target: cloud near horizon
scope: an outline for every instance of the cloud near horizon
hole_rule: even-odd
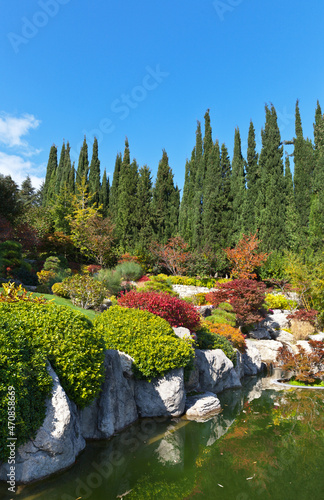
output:
[[[20,117],[16,117],[8,114],[0,112],[0,143],[7,151],[0,150],[0,173],[3,175],[10,175],[15,182],[20,185],[25,178],[29,175],[31,179],[32,183],[35,188],[39,188],[45,178],[36,175],[38,171],[44,168],[44,165],[35,165],[29,158],[40,153],[42,151],[32,147],[23,137],[29,134],[30,130],[36,129],[40,125],[41,121],[37,119],[34,115],[28,114],[24,114]],[[10,153],[14,149],[14,154]]]

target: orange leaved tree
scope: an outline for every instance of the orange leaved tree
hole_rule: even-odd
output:
[[[232,266],[231,277],[239,279],[254,279],[258,276],[253,271],[268,259],[268,254],[264,253],[257,253],[260,242],[257,238],[257,232],[254,234],[251,233],[247,235],[243,234],[242,238],[237,244],[235,248],[226,248],[225,252]]]

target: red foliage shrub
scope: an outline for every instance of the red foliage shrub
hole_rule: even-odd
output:
[[[219,289],[206,294],[206,300],[216,307],[222,302],[229,302],[233,307],[237,320],[240,325],[248,325],[259,322],[263,319],[264,315],[263,316],[262,306],[265,298],[266,288],[266,284],[247,279],[237,279],[230,282],[221,284]]]
[[[281,369],[292,372],[295,380],[305,383],[312,383],[317,382],[318,379],[322,379],[324,376],[323,366],[324,362],[324,345],[323,341],[316,341],[312,340],[308,342],[312,350],[311,354],[304,349],[304,348],[299,345],[297,346],[298,350],[296,354],[291,352],[286,345],[282,346],[278,351],[277,356],[277,362],[281,363]]]
[[[234,249],[226,248],[225,252],[232,265],[231,277],[242,279],[254,279],[258,276],[253,271],[268,259],[268,254],[262,253],[257,253],[260,241],[257,238],[257,233],[247,235],[243,234],[241,239]]]
[[[316,321],[316,317],[319,311],[311,309],[309,310],[304,309],[300,309],[292,313],[287,316],[287,319],[291,319],[295,320],[308,322],[315,326]]]
[[[99,265],[92,264],[92,265],[87,266],[87,271],[92,275],[98,272],[102,267]]]
[[[174,327],[185,327],[192,331],[198,327],[200,323],[200,315],[193,305],[164,293],[148,292],[137,292],[134,290],[131,291],[122,295],[118,300],[118,305],[125,307],[146,310],[165,319]]]
[[[139,258],[136,256],[129,254],[131,253],[126,253],[121,255],[118,261],[118,264],[121,264],[127,262],[132,262],[139,263]]]
[[[246,346],[245,337],[239,329],[226,324],[212,324],[208,323],[208,329],[213,333],[224,336],[230,341],[233,346],[243,353],[246,351]]]
[[[137,283],[140,283],[150,281],[150,278],[147,276],[146,275],[142,276],[138,281],[137,279]]]

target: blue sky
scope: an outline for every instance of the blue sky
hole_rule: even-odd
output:
[[[50,147],[54,142],[60,150],[63,139],[69,140],[75,162],[85,133],[91,150],[94,134],[98,137],[102,172],[105,167],[112,177],[116,153],[124,149],[125,136],[129,138],[131,154],[141,166],[147,163],[155,177],[163,147],[168,152],[170,165],[180,188],[183,184],[185,163],[194,145],[197,120],[203,120],[206,109],[210,109],[214,139],[225,142],[232,156],[235,127],[240,127],[244,156],[250,119],[254,122],[260,147],[260,132],[264,122],[264,104],[272,102],[276,108],[282,137],[287,140],[293,137],[295,101],[299,98],[304,134],[312,138],[314,115],[317,98],[324,108],[323,22],[324,18],[324,2],[317,0],[188,0],[184,1],[130,0],[25,0],[11,0],[1,5],[0,36],[1,77],[0,82],[0,173],[9,174],[19,183],[29,174],[37,187],[44,176]]]

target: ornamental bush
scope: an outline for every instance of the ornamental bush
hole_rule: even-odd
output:
[[[66,278],[63,282],[64,287],[67,292],[68,293],[72,303],[77,306],[87,309],[93,308],[95,309],[99,307],[107,296],[108,292],[103,283],[88,275],[75,275],[70,278]]]
[[[211,324],[226,324],[234,327],[236,324],[236,316],[231,305],[231,304],[226,303],[230,308],[231,306],[231,310],[227,310],[222,308],[221,307],[223,303],[216,308],[212,310],[211,315],[205,318],[206,321]]]
[[[123,351],[134,358],[133,370],[136,377],[150,380],[155,377],[160,377],[170,370],[191,364],[194,357],[194,351],[192,347],[188,342],[177,337],[170,325],[167,321],[147,311],[133,309],[129,309],[118,306],[113,306],[96,318],[94,324],[97,334],[103,336],[107,348]]]
[[[122,290],[122,286],[121,284],[122,278],[120,274],[114,270],[108,269],[101,269],[98,273],[94,278],[103,284],[107,290],[108,296],[111,295],[117,296]]]
[[[231,281],[229,280],[219,280],[212,278],[209,277],[205,278],[200,278],[181,276],[168,276],[164,274],[159,274],[158,276],[165,279],[169,279],[170,280],[172,284],[184,285],[189,286],[195,286],[202,287],[213,288],[218,286],[219,282],[227,281]]]
[[[152,278],[148,281],[141,287],[141,291],[149,292],[153,292],[166,293],[172,296],[178,297],[178,293],[174,292],[173,290],[171,280],[162,278],[159,276],[152,276]]]
[[[115,269],[115,272],[119,273],[124,280],[127,280],[136,281],[142,277],[144,273],[142,268],[140,264],[135,262],[130,261],[126,261],[122,263],[117,265]]]
[[[297,307],[297,302],[292,300],[287,299],[283,294],[267,294],[265,298],[265,304],[268,309],[283,309],[281,310],[293,309]]]
[[[221,349],[225,354],[233,363],[236,359],[236,353],[233,347],[227,338],[211,331],[209,326],[203,325],[196,333],[197,338],[196,343],[198,349]]]
[[[15,444],[17,448],[33,437],[45,419],[45,402],[51,391],[52,380],[46,369],[46,357],[43,352],[34,348],[32,337],[25,336],[25,324],[23,319],[16,316],[14,322],[7,315],[1,314],[0,319],[0,462],[4,461],[9,457],[8,439],[10,435],[10,428],[8,428],[8,419],[15,411],[15,417],[13,431],[13,436],[17,438]],[[9,309],[13,305],[1,304],[1,309]]]
[[[264,316],[264,312],[262,308],[265,297],[266,284],[248,279],[237,279],[230,282],[221,284],[219,289],[209,293],[206,296],[207,301],[217,307],[222,302],[229,302],[233,307],[239,325],[244,326],[248,326],[254,323],[260,322]]]
[[[200,317],[199,313],[192,304],[190,304],[181,299],[169,296],[168,294],[151,292],[138,292],[133,290],[121,296],[118,300],[118,304],[124,307],[146,310],[154,314],[163,318],[169,322],[172,327],[185,327],[194,332],[200,323]]]
[[[241,331],[237,328],[235,328],[227,324],[208,324],[209,330],[213,333],[223,336],[229,340],[233,347],[237,349],[243,353],[246,351],[246,345],[245,338]]]
[[[76,312],[67,307],[57,306],[52,303],[40,304],[21,301],[14,303],[0,303],[0,315],[12,331],[22,332],[24,338],[33,345],[35,352],[41,352],[43,356],[49,360],[58,376],[64,389],[69,397],[81,408],[89,404],[99,393],[104,377],[103,361],[104,357],[104,344],[102,339],[93,328],[92,324],[82,313]]]

